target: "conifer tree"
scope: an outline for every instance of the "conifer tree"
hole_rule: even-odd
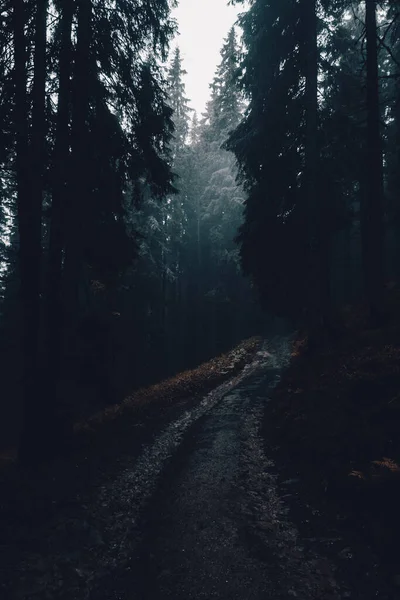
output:
[[[363,202],[362,237],[363,249],[365,289],[369,304],[372,319],[376,322],[381,318],[383,307],[384,264],[384,253],[383,242],[384,238],[383,221],[384,182],[383,175],[382,139],[380,129],[380,101],[377,30],[377,0],[365,0],[366,54],[366,88],[367,128],[366,161],[368,180],[367,190]]]
[[[264,305],[274,312],[288,314],[304,309],[306,288],[301,270],[307,243],[302,184],[305,142],[304,119],[304,82],[306,62],[302,53],[304,47],[300,4],[289,0],[276,3],[255,0],[240,19],[245,50],[239,80],[247,101],[247,108],[243,119],[229,137],[226,147],[235,153],[239,168],[239,180],[243,185],[247,196],[245,202],[245,221],[240,230],[239,240],[243,271],[251,277],[259,291]]]
[[[183,150],[188,138],[190,123],[190,114],[192,110],[189,105],[189,100],[185,94],[185,88],[184,77],[187,73],[183,67],[180,49],[177,45],[175,49],[172,61],[168,71],[168,78],[167,76],[168,85],[169,105],[173,111],[174,133],[174,149],[175,153]]]
[[[129,194],[137,207],[143,186],[148,186],[155,198],[162,198],[173,191],[168,144],[172,134],[171,110],[166,103],[166,84],[157,61],[165,59],[168,42],[175,29],[170,17],[170,2],[145,3],[139,9],[130,2],[113,4],[92,0],[54,2],[51,6],[54,19],[47,21],[48,0],[33,3],[15,2],[10,11],[10,36],[4,38],[4,44],[12,43],[14,70],[3,62],[5,80],[12,71],[12,91],[15,109],[5,96],[2,108],[11,114],[10,149],[15,137],[15,162],[12,167],[17,187],[17,215],[19,234],[19,271],[24,319],[24,373],[26,426],[22,441],[22,455],[31,456],[32,440],[39,438],[43,443],[37,454],[44,453],[50,438],[39,433],[39,425],[48,433],[54,428],[55,413],[60,410],[58,394],[60,377],[74,378],[82,348],[82,320],[95,317],[99,331],[106,331],[115,290],[122,272],[130,266],[137,251],[136,236],[126,219]],[[106,292],[102,301],[89,290],[94,281]],[[40,354],[43,348],[41,314],[45,316],[46,361]],[[99,345],[107,346],[109,337],[107,333]]]

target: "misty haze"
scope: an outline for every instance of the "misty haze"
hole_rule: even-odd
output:
[[[0,531],[0,600],[399,600],[400,585],[400,0],[14,0],[2,2],[0,34]]]

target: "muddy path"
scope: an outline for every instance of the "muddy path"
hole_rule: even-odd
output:
[[[279,483],[279,474],[268,453],[261,431],[268,399],[289,359],[289,340],[278,337],[265,343],[252,362],[239,374],[216,388],[197,405],[184,412],[143,448],[138,458],[126,461],[124,469],[86,497],[77,498],[73,516],[66,522],[56,520],[50,524],[44,543],[26,553],[10,599],[95,600],[223,599],[235,600],[280,599],[335,600],[352,596],[346,586],[337,581],[335,562],[304,545],[285,499],[287,488]]]
[[[273,464],[265,454],[260,430],[265,404],[288,360],[288,341],[278,338],[264,345],[254,361],[237,377],[209,394],[198,407],[171,425],[144,453],[133,471],[124,473],[111,490],[103,490],[108,512],[112,506],[119,506],[119,535],[125,536],[114,551],[114,575],[97,582],[90,597],[102,599],[116,598],[120,600],[173,598],[177,600],[192,598],[250,599],[267,598],[340,598],[339,591],[331,564],[317,555],[307,554],[299,542],[296,528],[290,521],[286,508],[279,495]]]

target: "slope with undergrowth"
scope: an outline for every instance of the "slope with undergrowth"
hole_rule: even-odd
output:
[[[268,436],[272,431],[281,453],[281,457],[311,494],[311,501],[331,511],[335,520],[342,522],[345,529],[360,536],[385,568],[389,568],[391,579],[400,582],[398,565],[399,553],[397,548],[400,530],[400,325],[395,314],[381,328],[371,329],[366,326],[362,310],[352,310],[346,315],[344,327],[336,338],[315,349],[308,349],[306,337],[299,336],[293,345],[291,364],[275,391],[268,413]]]
[[[4,548],[7,548],[7,538],[14,539],[17,531],[23,547],[24,540],[30,529],[51,518],[65,508],[77,506],[77,497],[91,489],[96,489],[105,478],[115,477],[123,466],[126,457],[132,458],[139,454],[144,444],[148,443],[162,428],[184,411],[195,405],[211,390],[240,371],[251,361],[261,345],[261,339],[255,337],[244,341],[230,351],[205,363],[194,369],[147,388],[135,392],[122,403],[108,408],[85,421],[75,424],[74,433],[62,455],[53,456],[50,448],[47,463],[25,471],[6,457],[0,468],[0,524],[2,528]]]

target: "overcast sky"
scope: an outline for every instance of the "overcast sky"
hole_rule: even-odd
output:
[[[191,101],[191,106],[200,114],[204,109],[209,96],[209,87],[220,59],[219,53],[225,37],[236,19],[238,13],[243,11],[243,5],[234,7],[227,5],[228,0],[180,0],[178,8],[173,11],[173,15],[178,21],[180,34],[175,42],[180,46],[184,63],[184,67],[187,72],[186,85],[187,96]]]

